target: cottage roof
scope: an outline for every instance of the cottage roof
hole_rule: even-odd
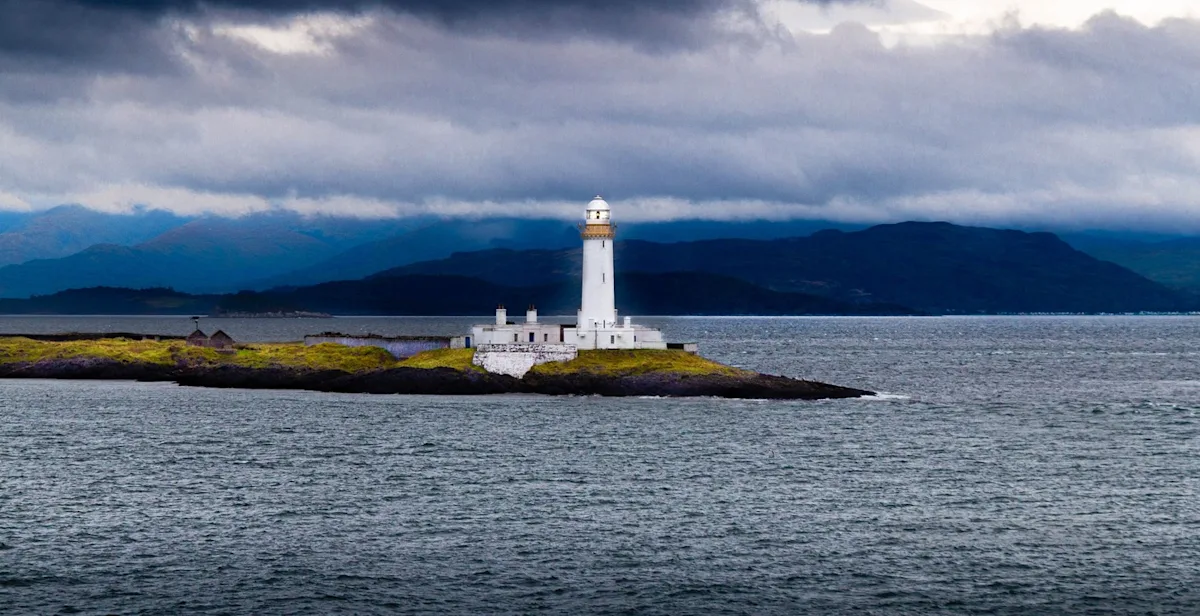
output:
[[[233,343],[234,339],[222,330],[219,330],[210,337],[210,341],[217,342],[228,342]]]
[[[207,340],[208,336],[204,332],[197,328],[195,331],[188,335],[186,339],[189,340],[203,339]]]

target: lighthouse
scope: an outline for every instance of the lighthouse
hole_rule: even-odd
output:
[[[586,207],[584,223],[579,226],[583,243],[582,260],[582,298],[577,320],[578,331],[610,328],[617,326],[617,315],[615,305],[615,283],[613,249],[615,229],[611,222],[611,207],[602,197],[596,196]]]
[[[619,321],[615,303],[614,241],[616,228],[612,223],[610,205],[598,195],[586,205],[584,222],[579,225],[583,246],[582,255],[582,297],[574,331],[564,336],[564,341],[573,343],[582,349],[663,349],[667,347],[659,330],[634,324],[628,315]]]
[[[633,323],[628,315],[619,320],[615,304],[614,240],[616,231],[611,221],[611,207],[602,197],[597,196],[586,205],[584,222],[578,225],[583,245],[582,280],[582,296],[574,325],[545,322],[539,319],[536,309],[531,305],[522,324],[510,321],[508,311],[502,306],[497,308],[495,323],[473,326],[470,335],[457,338],[454,344],[477,349],[471,361],[489,371],[520,377],[535,364],[574,359],[578,350],[679,349],[690,352],[696,352],[695,343],[667,343],[658,329]]]

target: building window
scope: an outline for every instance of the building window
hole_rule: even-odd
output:
[[[519,338],[517,333],[514,333],[514,342],[519,342]]]
[[[636,334],[633,338],[634,342],[637,342],[637,337]]]
[[[606,281],[606,274],[604,273],[602,273],[602,283],[605,283]]]
[[[534,332],[530,332],[529,335],[529,342],[531,342],[531,343],[535,342],[535,334]]]
[[[602,240],[602,248],[605,248],[606,246],[606,240]]]
[[[544,335],[544,341],[547,342],[548,342],[549,336],[548,332],[547,334],[546,332]]]
[[[610,336],[610,344],[615,344],[615,335],[611,335],[613,336]]]

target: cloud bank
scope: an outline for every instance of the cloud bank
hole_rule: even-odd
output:
[[[571,216],[594,192],[605,193],[633,219],[821,218],[865,222],[934,218],[969,223],[1200,231],[1200,117],[1200,22],[1179,18],[1148,25],[1110,13],[1098,14],[1079,29],[1027,27],[1012,19],[986,34],[949,37],[933,45],[885,45],[876,32],[850,22],[819,34],[788,28],[751,0],[438,2],[186,1],[0,0],[0,209],[36,208],[71,202],[116,212],[139,204],[189,213],[237,214],[275,207],[366,216],[440,215]]]

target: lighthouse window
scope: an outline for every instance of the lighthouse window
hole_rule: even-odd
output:
[[[514,342],[519,342],[519,337],[517,333],[514,333]]]
[[[606,240],[602,240],[602,248],[606,247]]]
[[[602,273],[602,283],[605,282],[606,282],[606,274],[604,273]]]

